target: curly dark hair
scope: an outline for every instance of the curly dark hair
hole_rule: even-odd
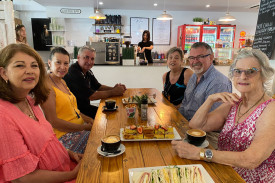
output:
[[[38,63],[39,69],[40,69],[40,73],[39,80],[36,86],[31,90],[29,94],[33,96],[35,101],[35,105],[41,104],[47,100],[50,91],[46,81],[46,72],[45,65],[42,59],[38,53],[32,48],[27,45],[23,44],[11,44],[3,48],[0,52],[0,67],[5,68],[10,64],[10,60],[19,52],[24,53],[34,58]],[[15,95],[10,86],[10,83],[5,81],[1,76],[0,83],[0,98],[4,100],[8,101],[12,103],[17,103],[21,101],[22,99]]]

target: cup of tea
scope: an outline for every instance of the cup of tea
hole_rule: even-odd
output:
[[[121,140],[119,136],[115,135],[110,135],[103,137],[101,140],[101,145],[102,143],[101,150],[104,152],[113,153],[117,151],[120,146],[121,142]]]
[[[116,101],[114,100],[105,100],[105,105],[107,109],[114,109],[116,104]]]
[[[202,130],[198,129],[189,129],[189,131],[188,129],[186,133],[187,135],[187,141],[191,144],[196,145],[194,146],[199,146],[205,141],[206,137],[206,132]]]

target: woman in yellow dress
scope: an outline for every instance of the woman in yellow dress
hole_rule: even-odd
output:
[[[71,92],[62,78],[66,75],[68,71],[70,58],[68,52],[64,48],[60,47],[56,47],[51,51],[50,55],[50,59],[48,60],[48,64],[51,71],[48,76],[48,82],[51,87],[51,91],[48,98],[46,102],[41,106],[45,114],[46,118],[52,125],[58,139],[66,148],[79,153],[84,153],[86,145],[90,132],[93,122],[92,118],[86,116],[79,111],[77,107],[77,102],[75,96]]]

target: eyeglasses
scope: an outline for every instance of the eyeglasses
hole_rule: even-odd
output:
[[[191,61],[196,61],[194,60],[202,61],[200,60],[210,55],[212,54],[207,54],[205,55],[199,55],[195,57],[191,56],[188,57],[188,60]]]
[[[260,70],[256,68],[252,67],[254,68],[246,69],[248,70],[233,69],[233,76],[236,77],[240,77],[242,73],[243,71],[245,75],[245,76],[249,78],[253,77],[258,73],[256,72],[260,72]]]

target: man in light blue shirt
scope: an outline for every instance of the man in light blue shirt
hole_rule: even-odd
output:
[[[190,63],[190,66],[194,73],[191,77],[187,85],[187,88],[185,92],[184,98],[180,107],[179,112],[189,121],[193,116],[200,106],[202,105],[209,95],[216,93],[225,92],[232,92],[232,84],[230,80],[223,74],[216,70],[212,63],[214,58],[214,55],[211,47],[207,43],[200,42],[193,44],[190,50],[190,54],[188,58]],[[216,103],[212,106],[211,111],[217,108],[221,103]]]
[[[212,63],[213,63],[214,55],[211,47],[206,43],[201,42],[197,42],[192,45],[190,51],[189,58],[190,66],[194,73],[188,82],[184,97],[184,98],[178,111],[189,121],[191,120],[195,113],[199,108],[211,94],[223,92],[232,92],[232,84],[230,80],[223,74],[216,70]],[[211,132],[207,134],[207,138],[212,146],[217,149],[217,138],[220,133]],[[212,107],[210,111],[212,111],[218,107],[222,103],[215,103]]]

